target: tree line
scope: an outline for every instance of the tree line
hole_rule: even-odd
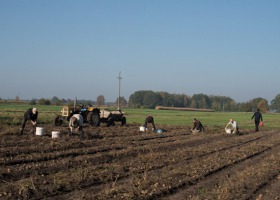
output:
[[[210,109],[214,109],[216,111],[231,111],[248,112],[252,112],[258,108],[264,113],[269,110],[273,110],[275,112],[280,112],[280,93],[272,100],[270,106],[266,99],[261,97],[255,98],[246,102],[240,103],[235,102],[232,98],[224,96],[220,96],[201,94],[194,94],[193,96],[189,96],[185,94],[172,94],[165,92],[156,92],[149,90],[140,90],[142,91],[137,91],[130,95],[128,103],[130,108],[149,108],[153,109],[157,106],[180,107],[185,108]]]
[[[209,95],[203,94],[195,94],[191,96],[184,94],[171,94],[167,92],[155,92],[151,90],[141,90],[135,92],[131,94],[128,101],[123,97],[117,98],[115,102],[106,103],[104,95],[99,95],[95,101],[91,100],[78,100],[79,105],[80,104],[92,106],[93,105],[99,106],[108,105],[118,105],[120,102],[121,107],[140,108],[146,108],[153,109],[157,106],[178,107],[185,108],[208,109],[212,109],[216,111],[232,111],[247,112],[251,112],[259,108],[263,112],[271,111],[280,113],[280,94],[277,94],[273,100],[269,103],[265,98],[260,97],[252,99],[246,102],[239,103],[235,102],[232,98],[224,96]],[[55,96],[51,99],[47,99],[43,98],[39,99],[33,99],[29,101],[29,105],[73,105],[75,100],[67,99],[60,99]],[[19,101],[19,97],[17,96],[15,102]],[[5,100],[0,99],[1,101],[5,102]]]

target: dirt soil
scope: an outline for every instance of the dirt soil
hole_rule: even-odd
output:
[[[256,133],[250,130],[246,130],[240,135],[225,134],[221,131],[208,130],[204,133],[194,134],[189,133],[189,127],[161,126],[168,131],[160,134],[149,131],[145,133],[139,131],[139,125],[133,124],[123,127],[118,125],[111,127],[85,127],[85,133],[82,140],[75,134],[68,137],[66,125],[59,128],[62,137],[53,139],[50,132],[58,129],[51,125],[45,125],[46,136],[37,136],[28,132],[28,125],[24,135],[18,135],[18,127],[0,125],[0,132],[0,199],[76,199],[168,199],[172,200],[185,199],[255,199],[262,200],[280,199],[280,130],[262,130]]]

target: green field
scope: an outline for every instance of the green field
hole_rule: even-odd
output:
[[[125,112],[128,124],[137,124],[141,125],[143,123],[146,116],[149,115],[155,116],[154,117],[156,125],[167,125],[192,126],[192,119],[196,118],[202,122],[204,126],[214,128],[219,128],[224,127],[231,117],[237,121],[240,128],[254,128],[254,121],[250,119],[253,113],[227,112],[201,112],[179,111],[165,110],[143,109],[124,109],[121,111]],[[0,104],[0,123],[4,125],[4,124],[13,125],[19,125],[23,116],[23,114],[27,109],[31,107],[30,105],[14,105]],[[39,124],[45,124],[52,123],[56,115],[60,113],[61,106],[56,106],[36,105],[39,111],[39,115],[38,120]],[[268,114],[263,114],[265,124],[265,128],[270,129],[280,128],[280,114]]]

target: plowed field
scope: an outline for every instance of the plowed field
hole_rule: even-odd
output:
[[[258,199],[280,199],[280,130],[254,132],[247,130],[241,135],[231,135],[220,132],[208,130],[204,133],[194,134],[189,134],[186,127],[162,126],[168,131],[161,134],[150,132],[144,133],[139,131],[139,126],[131,124],[125,127],[118,126],[112,127],[86,127],[84,137],[81,141],[77,135],[67,136],[67,127],[61,127],[61,138],[51,139],[51,132],[54,127],[50,125],[45,126],[47,134],[43,136],[36,136],[32,134],[18,135],[18,127],[1,127],[0,172],[0,199],[150,199]]]

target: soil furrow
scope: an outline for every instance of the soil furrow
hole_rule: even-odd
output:
[[[162,198],[163,199],[175,200],[178,199],[189,199],[193,198],[202,199],[208,198],[213,199],[222,199],[222,197],[228,199],[240,199],[242,198],[234,196],[233,188],[241,185],[242,180],[236,174],[238,173],[240,174],[244,172],[248,166],[253,166],[255,167],[252,167],[255,171],[253,175],[256,176],[258,175],[257,171],[261,165],[265,165],[266,169],[269,162],[271,168],[275,168],[275,164],[270,161],[274,161],[274,157],[277,157],[277,153],[279,154],[280,145],[277,145],[272,148],[268,148],[268,149],[258,153],[255,155],[247,159],[247,158],[242,161],[235,164],[227,167],[222,170],[215,173],[210,174],[204,178],[193,183],[178,190],[172,191],[172,195]],[[263,180],[256,185],[242,185],[246,190],[246,195],[242,199],[256,199],[252,198],[257,192],[261,188],[266,185],[278,176],[280,174],[275,170],[268,176],[267,180],[261,179],[259,180]],[[272,159],[267,158],[272,155],[273,155]],[[248,178],[245,182],[250,182]],[[280,166],[280,160],[277,165]],[[239,182],[239,185],[234,183]],[[254,166],[257,162],[257,166]],[[254,182],[253,179],[251,182]],[[219,190],[219,188],[223,188]]]
[[[103,127],[97,128],[87,127],[84,139],[80,141],[76,135],[71,137],[63,136],[59,139],[55,140],[46,137],[6,135],[1,136],[0,198],[6,199],[155,199],[172,196],[185,190],[202,198],[206,193],[206,198],[217,197],[218,193],[223,195],[236,194],[235,199],[243,199],[254,198],[270,188],[279,174],[279,153],[280,136],[277,131],[261,131],[257,133],[249,132],[241,136],[222,134],[204,134],[190,135],[181,127],[177,129],[173,126],[168,133],[160,135],[153,133],[145,134],[138,131],[136,125],[129,127]],[[226,191],[229,183],[224,181],[225,177],[231,184],[232,191]],[[250,191],[246,197],[244,190]],[[209,185],[206,189],[201,186]],[[232,182],[239,183],[234,186]],[[215,185],[211,186],[213,180]],[[214,182],[219,177],[219,181]]]
[[[254,154],[248,156],[242,159],[238,159],[232,164],[224,165],[219,167],[214,170],[211,171],[196,179],[191,180],[190,179],[189,184],[193,184],[192,183],[200,180],[205,178],[206,177],[218,172],[237,163],[245,161],[245,160],[253,157],[263,153],[267,151],[272,148],[265,148],[265,149],[259,152],[257,152]],[[165,193],[169,194],[170,191],[169,190],[162,193],[157,194],[152,196],[152,198],[156,198],[163,195]],[[125,179],[120,178],[122,177],[118,178],[118,179],[121,183],[130,182]],[[90,190],[95,190],[94,188],[90,188]],[[108,186],[103,186],[106,187],[110,187]],[[173,190],[174,190],[174,188],[170,189]],[[183,187],[185,184],[184,182]],[[147,171],[150,172],[152,171]],[[169,165],[168,167],[170,167]],[[178,187],[177,185],[176,187]]]

